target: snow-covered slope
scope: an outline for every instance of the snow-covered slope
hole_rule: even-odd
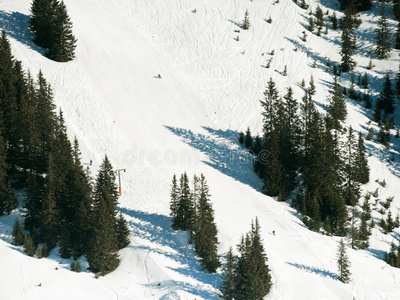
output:
[[[299,84],[303,78],[308,82],[312,74],[317,86],[316,101],[322,112],[333,77],[325,71],[325,57],[338,62],[337,31],[319,37],[308,33],[307,43],[300,41],[308,13],[289,0],[272,1],[208,0],[65,0],[78,39],[77,58],[70,63],[55,63],[43,57],[43,51],[31,44],[27,27],[30,0],[1,0],[0,5],[0,25],[8,31],[14,54],[33,75],[41,69],[52,85],[57,105],[63,109],[71,138],[76,135],[80,141],[84,162],[93,161],[92,172],[94,176],[103,157],[107,154],[115,168],[127,168],[122,175],[123,194],[120,200],[120,208],[129,222],[131,230],[131,244],[121,251],[121,263],[117,270],[106,276],[95,279],[93,274],[85,272],[79,274],[69,271],[69,261],[60,259],[55,250],[49,259],[40,260],[23,255],[21,248],[10,245],[10,234],[14,218],[21,212],[0,218],[0,299],[215,299],[220,276],[203,274],[185,234],[171,230],[169,216],[169,187],[172,175],[186,171],[190,175],[204,173],[210,186],[220,240],[219,251],[221,255],[239,242],[240,236],[249,230],[251,220],[258,216],[274,284],[266,299],[397,299],[400,294],[400,270],[390,267],[382,260],[383,252],[389,249],[391,238],[374,229],[371,239],[371,248],[365,251],[348,251],[352,264],[352,282],[346,285],[335,279],[338,238],[322,236],[306,229],[292,208],[261,193],[261,182],[253,173],[247,153],[236,144],[237,131],[250,127],[255,134],[261,130],[260,100],[267,81],[272,77],[282,93],[291,85],[298,100],[304,94]],[[375,144],[369,143],[372,178],[365,190],[374,190],[379,186],[374,179],[386,180],[387,188],[380,187],[381,197],[396,196],[393,206],[394,216],[400,208],[398,166],[386,163],[387,155]],[[378,14],[375,9],[364,16],[362,46],[359,54],[357,71],[364,72],[369,58],[361,58],[374,41],[369,29]],[[370,72],[374,90],[379,91],[385,69],[397,71],[397,52],[393,52],[393,59],[386,62],[374,61],[376,69]],[[368,114],[356,102],[349,102],[349,123],[357,130],[367,131]],[[250,15],[251,29],[247,31],[236,32],[247,8]],[[270,68],[264,67],[273,49],[275,53]],[[322,1],[328,10],[334,8],[336,1]],[[289,76],[281,76],[286,64]],[[265,22],[271,16],[272,24]],[[317,68],[311,67],[316,59]]]

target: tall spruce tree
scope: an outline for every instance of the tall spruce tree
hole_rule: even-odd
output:
[[[195,207],[193,201],[192,196],[189,185],[189,180],[186,172],[181,175],[180,179],[179,194],[176,219],[175,224],[177,230],[184,230],[189,232],[193,237],[193,233],[195,224]]]
[[[122,213],[123,212],[120,212],[117,219],[116,224],[116,235],[118,247],[118,249],[121,249],[129,245],[129,236],[130,232],[127,221],[125,219]]]
[[[219,288],[220,292],[219,296],[224,299],[227,300],[233,300],[235,289],[234,282],[235,284],[235,262],[236,258],[233,253],[232,248],[231,246],[229,250],[230,251],[228,251],[225,264],[222,271],[223,280]]]
[[[170,198],[171,198],[170,203],[170,215],[172,219],[172,228],[176,230],[179,229],[176,223],[177,219],[179,200],[179,195],[180,193],[176,177],[175,173],[173,176],[171,187]]]
[[[341,68],[342,72],[346,72],[350,71],[354,68],[355,64],[353,58],[354,52],[356,48],[356,36],[354,30],[354,20],[353,16],[354,12],[354,6],[351,4],[346,7],[345,11],[345,15],[341,23],[342,32],[341,37],[342,44],[340,53],[342,57],[341,62]]]
[[[12,210],[18,206],[18,204],[11,187],[11,184],[7,172],[6,153],[5,146],[0,130],[0,216],[4,214],[10,214]]]
[[[13,244],[19,246],[19,245],[23,245],[24,241],[24,235],[23,231],[24,231],[23,223],[16,218],[14,224],[12,235]]]
[[[248,299],[255,300],[262,299],[270,290],[272,285],[270,271],[267,263],[267,259],[260,234],[260,227],[257,217],[253,223],[252,221],[251,231],[246,234],[246,238],[242,238],[241,244],[238,247],[239,255],[235,270],[235,284],[234,299]]]
[[[347,255],[345,245],[343,239],[341,239],[339,243],[337,255],[337,260],[338,276],[337,278],[344,283],[349,283],[351,274],[349,270],[350,264],[350,263],[349,259]]]
[[[378,100],[379,106],[379,108],[384,110],[385,115],[390,114],[394,112],[394,94],[389,73],[386,73],[381,93]]]
[[[347,116],[347,113],[346,102],[343,94],[343,90],[340,84],[338,79],[335,75],[334,80],[334,84],[332,89],[330,92],[331,96],[330,101],[328,108],[328,112],[331,118],[330,119],[332,122],[332,127],[335,129],[340,130],[342,126],[340,122],[344,122]]]
[[[63,1],[60,1],[56,7],[54,15],[54,23],[52,24],[53,28],[54,37],[50,48],[48,54],[49,58],[59,62],[65,62],[73,60],[75,57],[76,39],[72,32],[72,23],[68,15],[66,7]]]
[[[217,250],[218,245],[217,230],[214,218],[214,213],[210,201],[209,189],[203,174],[200,175],[200,191],[199,200],[197,204],[197,213],[195,229],[195,251],[200,257],[200,262],[203,268],[210,273],[215,273],[220,264],[218,257]]]
[[[376,40],[375,55],[378,59],[386,59],[390,57],[391,47],[390,42],[390,38],[391,34],[390,32],[389,25],[384,6],[384,4],[382,1],[381,5],[380,14],[379,18],[377,22],[377,29],[375,30],[376,34],[375,39]]]
[[[72,23],[69,16],[68,16],[66,7],[63,1],[53,0],[33,0],[31,8],[30,28],[34,35],[34,42],[41,47],[46,48],[46,54],[49,58],[61,62],[71,61],[75,56],[75,50],[77,41],[72,32]]]
[[[355,180],[361,184],[365,184],[369,182],[369,175],[370,169],[368,165],[368,161],[366,155],[364,141],[361,132],[359,134],[358,141],[356,149],[355,160],[356,176]]]

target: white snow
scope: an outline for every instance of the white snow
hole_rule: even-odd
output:
[[[325,56],[338,63],[339,33],[330,30],[328,35],[317,36],[308,32],[307,43],[300,41],[309,14],[290,0],[271,1],[207,0],[64,0],[74,26],[74,33],[78,40],[77,59],[68,63],[57,63],[44,58],[43,51],[30,42],[27,25],[31,0],[1,0],[0,5],[0,25],[8,31],[13,53],[35,77],[40,69],[53,87],[56,103],[64,112],[70,136],[76,135],[80,143],[84,163],[93,160],[92,172],[93,176],[106,153],[115,168],[126,168],[126,173],[121,173],[123,194],[120,200],[120,207],[131,227],[131,244],[121,251],[121,264],[113,273],[97,279],[90,272],[75,273],[69,270],[69,260],[62,260],[54,250],[49,259],[36,259],[24,255],[21,247],[12,246],[10,237],[14,218],[20,214],[20,209],[0,219],[0,299],[215,299],[221,276],[202,272],[192,247],[187,244],[187,234],[171,230],[169,214],[169,194],[172,175],[186,171],[190,175],[204,173],[209,184],[219,235],[219,254],[224,255],[230,246],[236,247],[242,235],[249,230],[251,220],[258,216],[272,274],[273,288],[264,299],[400,299],[400,269],[390,267],[381,259],[399,230],[391,236],[374,229],[369,250],[360,251],[348,250],[351,263],[352,282],[348,285],[336,280],[336,252],[339,239],[318,234],[305,228],[295,211],[287,203],[281,203],[261,193],[262,184],[252,170],[249,154],[236,144],[237,132],[250,126],[253,133],[261,133],[262,116],[259,101],[270,77],[276,82],[281,94],[291,85],[299,101],[304,94],[299,82],[304,78],[307,85],[312,74],[318,89],[315,99],[322,113],[334,77],[325,72]],[[389,155],[375,142],[367,142],[370,157],[371,181],[364,189],[372,192],[379,187],[381,200],[395,196],[392,206],[393,217],[400,211],[398,163],[387,163]],[[361,49],[357,54],[357,72],[363,73],[370,58],[360,58],[372,48],[373,34],[370,28],[376,21],[379,9],[376,3],[375,8],[363,16]],[[373,61],[376,67],[368,72],[373,93],[379,93],[386,69],[396,74],[398,67],[398,51],[394,51],[389,61]],[[370,112],[366,112],[356,101],[348,101],[348,124],[366,134]],[[251,26],[249,31],[235,32],[247,8],[249,12]],[[323,10],[335,8],[336,1],[309,2],[313,10],[319,2],[324,4]],[[386,189],[377,185],[376,179],[387,181]],[[391,150],[398,160],[399,142]],[[264,68],[269,57],[273,57],[270,68]],[[344,76],[342,82],[347,87],[350,76]],[[286,64],[289,76],[281,75]],[[318,67],[311,68],[315,59]],[[265,22],[271,16],[272,24]],[[160,73],[163,79],[155,78]]]

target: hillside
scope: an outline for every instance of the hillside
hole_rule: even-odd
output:
[[[103,156],[107,154],[115,169],[126,168],[122,176],[122,194],[119,207],[128,221],[131,230],[130,245],[121,251],[121,264],[113,273],[96,279],[91,272],[74,273],[69,270],[70,260],[60,259],[55,248],[49,258],[40,260],[24,255],[22,248],[11,245],[12,226],[21,209],[0,218],[0,299],[215,299],[221,276],[202,273],[192,246],[187,245],[187,234],[171,230],[169,214],[169,194],[172,175],[186,171],[189,176],[204,173],[210,186],[219,239],[219,255],[224,256],[230,246],[235,247],[250,228],[251,220],[258,216],[272,274],[273,288],[264,299],[397,299],[400,292],[400,270],[385,264],[383,257],[393,239],[399,237],[400,231],[385,236],[376,226],[370,239],[370,247],[363,251],[347,250],[351,261],[352,282],[346,285],[336,279],[336,254],[339,238],[325,236],[308,230],[288,203],[281,203],[261,193],[262,183],[252,170],[250,154],[237,143],[238,133],[249,127],[254,134],[261,133],[262,121],[260,102],[268,80],[272,77],[282,94],[290,85],[299,101],[304,93],[300,83],[303,78],[307,83],[312,75],[318,88],[314,98],[321,113],[325,110],[334,77],[325,71],[326,58],[339,63],[339,32],[331,30],[325,35],[317,36],[308,32],[307,42],[301,42],[302,31],[306,30],[308,13],[290,0],[271,1],[153,0],[65,0],[78,42],[75,61],[67,63],[56,63],[45,58],[42,50],[31,42],[28,27],[30,0],[2,0],[0,4],[0,24],[8,33],[14,55],[34,75],[41,70],[52,85],[57,106],[63,109],[70,136],[79,138],[84,162],[92,161],[91,174],[96,175]],[[395,196],[391,209],[394,216],[400,211],[399,141],[393,138],[390,154],[374,141],[367,142],[372,179],[363,189],[371,192],[378,188],[380,200]],[[355,58],[358,64],[355,71],[363,74],[369,61],[368,54],[373,45],[373,31],[379,12],[376,2],[373,9],[361,15],[363,22],[359,30],[359,45]],[[398,70],[399,51],[393,50],[390,59],[383,61],[373,60],[375,68],[369,71],[372,96],[379,95],[386,70],[394,77]],[[366,135],[372,114],[355,101],[347,99],[348,125]],[[310,1],[311,7],[324,6],[323,11],[337,9],[335,0]],[[249,31],[236,32],[248,8],[251,26]],[[348,88],[350,77],[349,73],[342,76],[341,83]],[[275,53],[270,68],[265,67],[273,49]],[[376,179],[387,182],[385,189],[376,183]],[[281,75],[287,64],[288,77]],[[400,124],[398,110],[395,123]],[[393,154],[395,162],[387,162]],[[24,196],[18,190],[20,202]],[[390,20],[394,30],[396,21]],[[271,16],[272,23],[265,22]]]

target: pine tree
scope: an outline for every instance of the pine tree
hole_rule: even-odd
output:
[[[315,23],[317,27],[317,35],[320,36],[321,32],[322,29],[324,25],[323,12],[319,5],[318,5],[315,12],[315,17],[316,19]]]
[[[338,23],[337,19],[336,14],[334,11],[332,15],[330,18],[332,25],[332,29],[335,30],[338,28]]]
[[[245,147],[249,149],[252,147],[253,143],[253,139],[251,135],[250,129],[248,126],[245,137],[244,142]]]
[[[171,197],[170,204],[170,215],[172,219],[172,225],[171,225],[173,229],[177,230],[178,228],[176,223],[177,219],[178,208],[179,200],[179,192],[180,194],[179,188],[177,182],[176,176],[174,173],[171,186],[170,199]]]
[[[226,300],[233,300],[235,288],[234,284],[235,276],[235,262],[236,258],[233,253],[232,251],[232,247],[230,247],[228,252],[227,254],[226,263],[223,268],[222,273],[223,280],[221,284],[219,289],[220,291],[220,297]]]
[[[29,256],[34,256],[36,251],[34,243],[32,236],[28,234],[28,235],[25,236],[24,241],[24,252]]]
[[[388,21],[383,3],[381,3],[380,17],[379,18],[377,22],[376,36],[375,37],[376,43],[375,54],[378,59],[386,59],[390,57],[391,48],[390,43],[390,35],[391,35],[389,27]]]
[[[250,27],[249,14],[247,8],[246,10],[242,26],[243,31],[244,30],[248,30]]]
[[[311,96],[315,95],[316,89],[314,81],[313,76],[311,75],[309,84],[310,86],[308,90],[308,91]]]
[[[359,0],[355,1],[357,2],[357,7],[359,11],[366,11],[370,9],[371,9],[372,5],[372,1],[370,0]]]
[[[116,234],[114,229],[115,221],[113,215],[110,214],[108,205],[104,199],[100,196],[100,200],[96,201],[90,218],[91,226],[91,233],[88,252],[86,256],[88,260],[91,271],[96,273],[99,272],[104,275],[112,271],[117,267],[119,263]]]
[[[80,273],[81,271],[81,266],[79,261],[77,258],[75,266],[75,272]]]
[[[53,31],[54,35],[51,46],[48,53],[48,57],[56,61],[61,62],[66,62],[74,59],[75,57],[76,39],[72,32],[72,23],[68,15],[66,7],[62,0],[57,6],[55,10],[54,16]]]
[[[349,270],[350,264],[350,262],[347,255],[345,245],[343,239],[341,239],[339,243],[339,245],[337,255],[338,279],[344,283],[349,283],[351,274]]]
[[[239,133],[239,138],[238,139],[239,143],[243,145],[244,143],[244,133],[242,132]]]
[[[356,162],[358,152],[356,148],[356,143],[352,127],[350,127],[348,133],[345,152],[344,157],[345,155],[345,163],[343,171],[344,173],[344,178],[343,195],[345,199],[347,204],[353,206],[357,203],[359,198],[360,188],[359,184],[356,179],[357,179],[358,168],[357,161]]]
[[[267,264],[267,259],[260,234],[260,227],[257,217],[254,223],[252,222],[251,230],[242,241],[238,247],[240,255],[235,270],[235,286],[234,299],[262,299],[270,290],[272,285],[271,280],[270,271]]]
[[[202,267],[210,273],[215,273],[220,264],[217,253],[218,240],[217,235],[217,230],[214,219],[214,212],[211,205],[209,191],[204,175],[201,173],[200,180],[200,191],[199,200],[197,206],[197,212],[195,232],[195,251],[199,256]]]
[[[355,180],[360,183],[364,184],[368,183],[369,179],[369,173],[370,169],[368,165],[368,162],[365,151],[365,147],[363,138],[361,132],[359,134],[358,142],[356,150],[355,159],[355,167],[356,175]]]
[[[189,185],[189,180],[187,175],[185,171],[185,173],[181,175],[180,179],[179,194],[177,210],[175,225],[176,225],[176,230],[181,230],[188,231],[193,237],[193,233],[195,222],[195,207],[193,201],[192,196]]]
[[[7,168],[5,146],[3,139],[0,131],[0,216],[4,214],[10,214],[12,210],[18,206],[18,204],[11,187],[11,183],[7,174]]]
[[[341,62],[341,71],[346,72],[350,71],[355,67],[355,63],[352,57],[354,53],[356,46],[356,36],[354,30],[354,17],[353,19],[354,10],[353,6],[351,5],[346,7],[345,13],[345,17],[341,23],[342,32],[341,37],[342,44],[340,53],[342,57]]]
[[[12,235],[13,244],[18,246],[24,244],[24,236],[23,232],[24,230],[22,222],[19,221],[18,218],[16,218],[14,224]]]
[[[332,128],[340,130],[341,128],[341,123],[339,122],[344,122],[347,116],[347,112],[346,103],[343,93],[343,90],[340,84],[338,79],[335,75],[334,79],[334,83],[333,88],[330,92],[331,96],[330,102],[328,108],[328,112],[331,117],[332,123]]]
[[[394,48],[398,50],[399,48],[400,50],[400,22],[398,22],[397,25],[397,27],[395,35],[395,44]]]
[[[127,221],[125,219],[122,214],[122,212],[120,212],[116,222],[116,235],[117,239],[118,249],[120,249],[124,248],[129,245],[129,236],[130,232]]]
[[[394,112],[394,92],[393,92],[389,73],[386,73],[384,82],[381,93],[378,100],[379,106],[379,108],[384,110],[385,115],[390,114]]]
[[[68,16],[66,7],[63,1],[59,2],[58,0],[33,0],[31,8],[30,28],[34,35],[34,42],[41,47],[46,48],[46,54],[49,58],[57,61],[64,62],[72,60],[75,55],[76,39],[72,32],[72,23],[69,16]]]

